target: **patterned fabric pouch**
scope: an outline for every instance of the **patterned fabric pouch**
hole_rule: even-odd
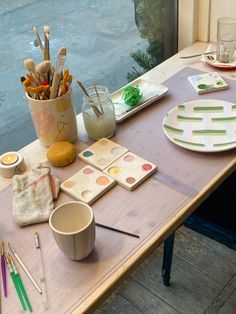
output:
[[[50,168],[41,166],[36,167],[38,168],[33,168],[28,172],[24,174],[20,175],[15,175],[12,180],[13,196],[13,216],[17,224],[21,227],[36,223],[47,221],[51,212],[54,208],[54,204],[53,202],[57,197],[59,193],[59,182],[58,178],[50,174]]]

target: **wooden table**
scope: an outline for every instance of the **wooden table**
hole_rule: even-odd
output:
[[[165,136],[162,130],[162,121],[167,109],[162,106],[152,106],[120,124],[115,135],[112,140],[126,147],[131,151],[158,165],[159,171],[132,192],[128,191],[117,185],[92,205],[96,221],[135,233],[140,234],[140,239],[134,238],[97,227],[95,250],[86,260],[79,262],[73,262],[64,257],[57,247],[47,223],[39,224],[22,228],[16,226],[12,217],[12,193],[9,179],[0,178],[1,196],[0,240],[13,244],[37,281],[38,268],[33,236],[36,231],[40,234],[44,259],[49,300],[49,313],[80,313],[92,308],[108,294],[116,285],[151,253],[153,249],[165,241],[167,251],[171,255],[174,231],[185,219],[236,167],[235,150],[221,154],[204,154],[187,151],[171,143]],[[196,58],[185,60],[181,60],[178,56],[202,52],[208,45],[203,43],[196,43],[145,74],[144,78],[160,83],[185,67],[189,66],[206,71],[213,70]],[[21,150],[29,168],[45,160],[46,149],[37,140]],[[2,313],[20,313],[20,305],[12,283],[8,277],[9,295],[8,299],[2,298]],[[42,298],[22,271],[22,277],[30,298],[35,313],[44,313]],[[53,172],[59,176],[62,181],[72,175],[76,168],[80,169],[85,163],[76,159],[76,163],[62,169],[51,168]],[[83,128],[82,117],[78,115],[79,139],[76,145],[78,152],[92,143],[87,137]],[[223,73],[232,79],[236,79],[236,70]],[[61,193],[58,203],[66,202],[70,197]],[[171,259],[167,259],[164,268],[169,268]]]

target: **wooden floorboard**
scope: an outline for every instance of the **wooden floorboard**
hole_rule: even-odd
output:
[[[102,306],[100,309],[96,310],[96,314],[100,314],[100,313],[105,314],[118,313],[135,314],[139,314],[143,313],[141,312],[137,309],[136,309],[135,305],[129,302],[117,293],[114,293]]]
[[[236,313],[236,300],[235,302],[236,296],[236,275],[234,275],[226,284],[210,305],[206,310],[205,313],[209,314],[218,313],[231,313],[231,310],[234,310],[234,313]]]
[[[195,268],[199,269],[202,273],[212,277],[215,280],[222,284],[226,283],[235,273],[235,268],[236,266],[235,261],[228,260],[224,255],[219,253],[213,247],[205,246],[202,242],[196,241],[193,237],[187,236],[186,237],[186,233],[181,233],[182,227],[176,235],[175,244],[175,255],[177,255],[186,261]],[[208,243],[213,242],[216,246],[217,242],[210,241],[208,238]],[[201,240],[203,237],[201,235]]]
[[[236,314],[236,252],[217,242],[182,226],[176,233],[175,246],[172,268],[171,286],[167,287],[163,286],[160,274],[162,259],[162,247],[155,250],[151,256],[141,265],[134,272],[106,301],[100,308],[95,311],[96,314],[111,313],[149,313],[172,314],[180,313],[187,314],[211,314],[215,313],[222,314]]]
[[[222,305],[219,309],[218,308],[217,314],[235,314],[236,312],[236,288],[229,297]]]
[[[229,261],[235,264],[236,267],[236,251],[233,250],[228,248],[228,247],[218,242],[210,240],[209,238],[200,234],[201,233],[194,232],[190,229],[185,227],[181,227],[181,232],[187,235],[191,238],[201,243],[202,246],[210,249],[215,251],[215,253],[225,258],[225,260]]]

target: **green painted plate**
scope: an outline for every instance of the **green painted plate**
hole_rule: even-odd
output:
[[[220,100],[205,99],[188,102],[178,105],[167,113],[163,122],[163,129],[168,139],[177,145],[189,150],[203,152],[214,152],[225,151],[236,147],[236,104]]]

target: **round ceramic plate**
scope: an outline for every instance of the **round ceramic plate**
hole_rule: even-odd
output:
[[[207,63],[211,66],[216,68],[223,69],[227,70],[236,69],[236,58],[234,62],[228,63],[222,63],[216,60],[216,54],[208,54],[206,55],[202,55],[201,60]]]
[[[217,152],[232,149],[236,147],[236,104],[220,100],[206,99],[196,100],[181,104],[168,112],[165,117],[163,123],[163,128],[166,135],[169,139],[171,141],[177,145],[190,150],[202,152]]]

